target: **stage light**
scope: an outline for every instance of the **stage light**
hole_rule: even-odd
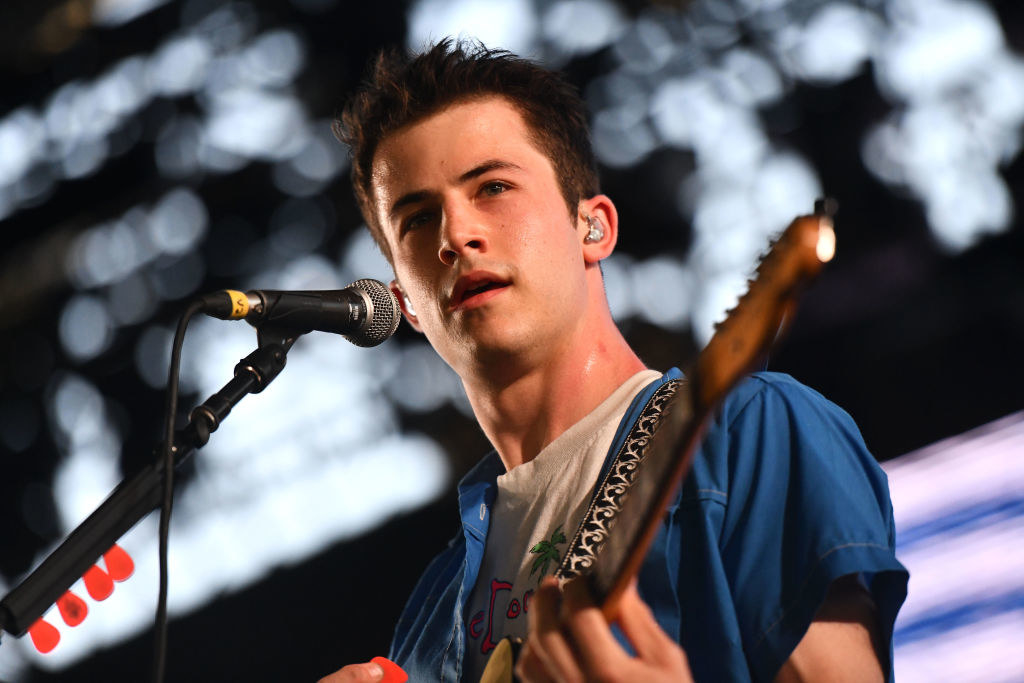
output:
[[[963,680],[1018,681],[1024,672],[1024,655],[1017,645],[1024,635],[1024,494],[1024,414],[1013,415],[885,463],[896,522],[897,555],[910,571],[908,598],[897,619],[894,638],[896,679],[903,681]]]
[[[127,23],[165,4],[169,0],[96,0],[92,5],[92,19],[98,25],[111,27]]]
[[[445,36],[462,36],[481,40],[487,47],[508,49],[518,54],[527,56],[533,54],[538,32],[536,11],[532,3],[525,0],[510,0],[496,3],[489,0],[415,0],[408,12],[408,34],[405,43],[413,50],[421,50],[424,45]]]
[[[364,225],[349,234],[340,259],[341,263],[340,271],[344,280],[351,281],[359,277],[370,277],[378,280],[387,283],[395,278],[394,271],[384,256],[368,230]]]
[[[74,296],[64,305],[58,325],[58,334],[65,352],[73,359],[79,362],[90,360],[107,349],[113,337],[114,323],[109,313],[106,303],[97,297],[86,294],[79,294]]]
[[[637,263],[631,268],[632,291],[646,294],[638,296],[636,307],[640,316],[651,323],[670,330],[680,330],[688,325],[692,306],[691,295],[694,289],[692,275],[678,259],[666,256],[656,256],[645,261]]]
[[[614,3],[607,0],[564,0],[550,4],[544,12],[541,22],[541,33],[549,45],[552,53],[552,61],[559,62],[570,57],[588,54],[604,47],[617,39],[628,24],[620,8]]]
[[[170,191],[158,200],[151,210],[146,224],[148,237],[159,252],[169,255],[181,255],[193,250],[206,235],[208,227],[208,212],[201,197],[188,188],[177,188]]]

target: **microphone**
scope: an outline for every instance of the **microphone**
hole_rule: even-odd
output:
[[[203,312],[217,318],[229,320],[244,319],[256,328],[266,325],[305,333],[315,330],[340,334],[357,346],[368,347],[377,346],[395,333],[400,319],[400,310],[394,294],[382,283],[373,279],[361,279],[340,290],[302,291],[255,290],[245,292],[234,290],[223,290],[200,297]]]

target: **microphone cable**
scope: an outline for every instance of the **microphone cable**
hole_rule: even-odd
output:
[[[163,495],[160,512],[159,535],[159,587],[155,623],[153,683],[163,683],[165,674],[167,649],[168,537],[173,498],[174,476],[174,439],[178,397],[180,358],[186,329],[192,317],[203,310],[203,304],[199,301],[193,301],[188,306],[179,321],[172,344],[165,408],[165,425],[162,457],[164,473]]]

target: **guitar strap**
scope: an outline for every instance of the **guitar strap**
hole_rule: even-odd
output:
[[[666,382],[654,392],[635,421],[618,451],[603,467],[589,505],[569,545],[563,560],[554,576],[562,580],[567,580],[575,577],[593,564],[611,529],[628,491],[645,456],[647,446],[680,388],[687,382],[683,379],[674,379]]]

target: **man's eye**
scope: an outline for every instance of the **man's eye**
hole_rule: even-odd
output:
[[[492,181],[483,185],[482,190],[483,194],[490,196],[501,194],[509,189],[508,185],[500,181]]]
[[[418,228],[428,224],[432,220],[432,215],[430,212],[422,211],[411,215],[405,222],[403,226],[403,231],[406,231]]]

